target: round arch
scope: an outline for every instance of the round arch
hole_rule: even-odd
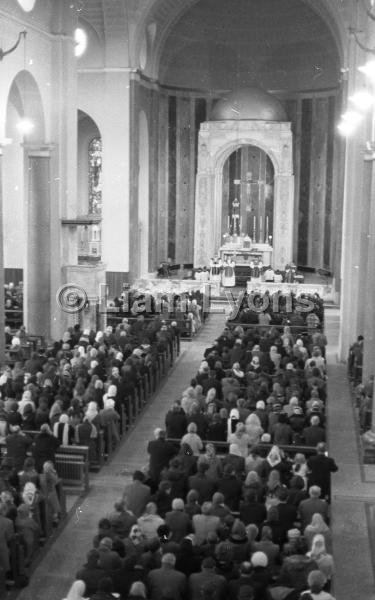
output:
[[[9,111],[10,107],[14,108],[18,114],[19,119],[29,119],[33,125],[32,131],[25,135],[28,143],[39,143],[44,142],[45,136],[45,122],[43,104],[42,99],[38,85],[32,74],[26,70],[22,70],[17,73],[12,82],[9,90],[7,104],[7,113],[5,130],[7,138],[12,138],[15,132],[14,127],[18,126],[9,117]]]

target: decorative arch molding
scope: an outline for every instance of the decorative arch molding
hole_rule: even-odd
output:
[[[180,18],[201,0],[154,0],[143,17],[139,20],[135,31],[134,40],[134,55],[139,55],[144,34],[148,24],[152,21],[157,23],[159,36],[155,39],[155,45],[152,52],[152,60],[149,65],[149,75],[156,79],[158,78],[160,61],[164,45],[171,31]],[[343,6],[341,0],[302,0],[308,6],[325,21],[331,32],[342,64],[346,64],[347,52],[347,43],[348,35]]]
[[[43,103],[42,98],[37,81],[29,71],[22,69],[14,77],[9,88],[7,100],[7,106],[13,103],[21,119],[26,117],[32,121],[34,125],[33,131],[28,135],[28,142],[44,142],[45,138],[45,121]],[[6,137],[12,137],[6,123]]]
[[[293,224],[294,202],[293,149],[291,124],[287,122],[255,121],[227,121],[203,122],[199,133],[198,168],[196,183],[195,212],[194,267],[202,267],[208,264],[211,257],[217,252],[221,245],[223,184],[223,168],[225,161],[235,149],[245,145],[260,147],[270,158],[275,169],[274,204],[274,215],[273,266],[277,269],[283,269],[286,263],[293,259]]]

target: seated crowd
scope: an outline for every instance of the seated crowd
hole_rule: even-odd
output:
[[[333,567],[330,521],[330,475],[338,469],[333,459],[326,456],[325,435],[326,367],[321,348],[314,346],[310,335],[293,336],[287,326],[281,334],[275,327],[267,331],[245,330],[240,326],[231,331],[228,327],[204,354],[204,359],[190,385],[165,415],[165,430],[157,428],[148,444],[149,463],[147,473],[136,471],[111,513],[101,518],[86,561],[78,571],[67,599],[109,600],[116,593],[121,599],[178,600],[292,600],[307,599],[333,600],[330,590]]]
[[[128,292],[124,292],[118,297],[109,302],[108,311],[109,315],[114,308],[118,316],[127,316],[133,318],[142,315],[152,318],[156,315],[163,315],[164,318],[173,319],[180,323],[185,321],[189,321],[192,333],[195,333],[201,326],[206,316],[203,311],[204,300],[201,290],[191,290],[188,292],[175,293],[171,294],[159,292],[152,293],[148,292],[143,293],[136,290],[131,290]]]
[[[281,325],[287,324],[293,328],[307,328],[309,333],[313,334],[310,343],[321,346],[326,344],[327,342],[322,329],[324,325],[324,314],[323,301],[317,293],[313,294],[303,294],[297,295],[292,292],[286,295],[278,291],[272,294],[268,290],[261,294],[253,291],[250,295],[246,293],[241,299],[241,304],[233,310],[231,319],[242,324]]]
[[[140,316],[130,325],[125,318],[115,329],[108,326],[104,332],[84,330],[77,326],[65,332],[62,339],[46,350],[32,353],[29,359],[23,361],[21,353],[13,366],[8,365],[1,367],[0,384],[0,448],[4,456],[0,466],[0,522],[4,535],[0,541],[0,574],[4,573],[11,580],[10,547],[13,533],[19,534],[25,548],[26,564],[30,560],[43,535],[39,515],[40,502],[43,500],[55,524],[59,521],[61,509],[56,488],[59,480],[56,471],[55,455],[58,447],[74,444],[88,446],[90,451],[95,451],[96,440],[101,431],[115,442],[120,438],[119,422],[122,414],[126,415],[132,398],[140,388],[143,377],[156,366],[159,353],[163,353],[172,343],[176,330],[157,317],[147,322]]]

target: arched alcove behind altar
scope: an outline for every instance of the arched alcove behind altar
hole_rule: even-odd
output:
[[[273,235],[274,209],[274,168],[271,159],[263,149],[253,145],[244,145],[239,147],[228,156],[223,167],[223,191],[221,229],[222,238],[242,234],[251,238],[254,243],[272,243]]]
[[[199,267],[209,264],[210,258],[218,253],[222,243],[223,215],[223,168],[228,157],[240,146],[255,146],[264,151],[269,157],[274,169],[274,212],[272,265],[276,269],[284,269],[286,264],[293,260],[293,232],[294,182],[292,152],[292,132],[290,123],[258,120],[229,120],[202,122],[199,134],[198,165],[196,184],[195,213],[194,266]]]

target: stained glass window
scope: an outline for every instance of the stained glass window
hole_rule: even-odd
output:
[[[102,143],[101,138],[96,137],[91,140],[88,150],[89,160],[89,214],[101,216],[102,212]]]

